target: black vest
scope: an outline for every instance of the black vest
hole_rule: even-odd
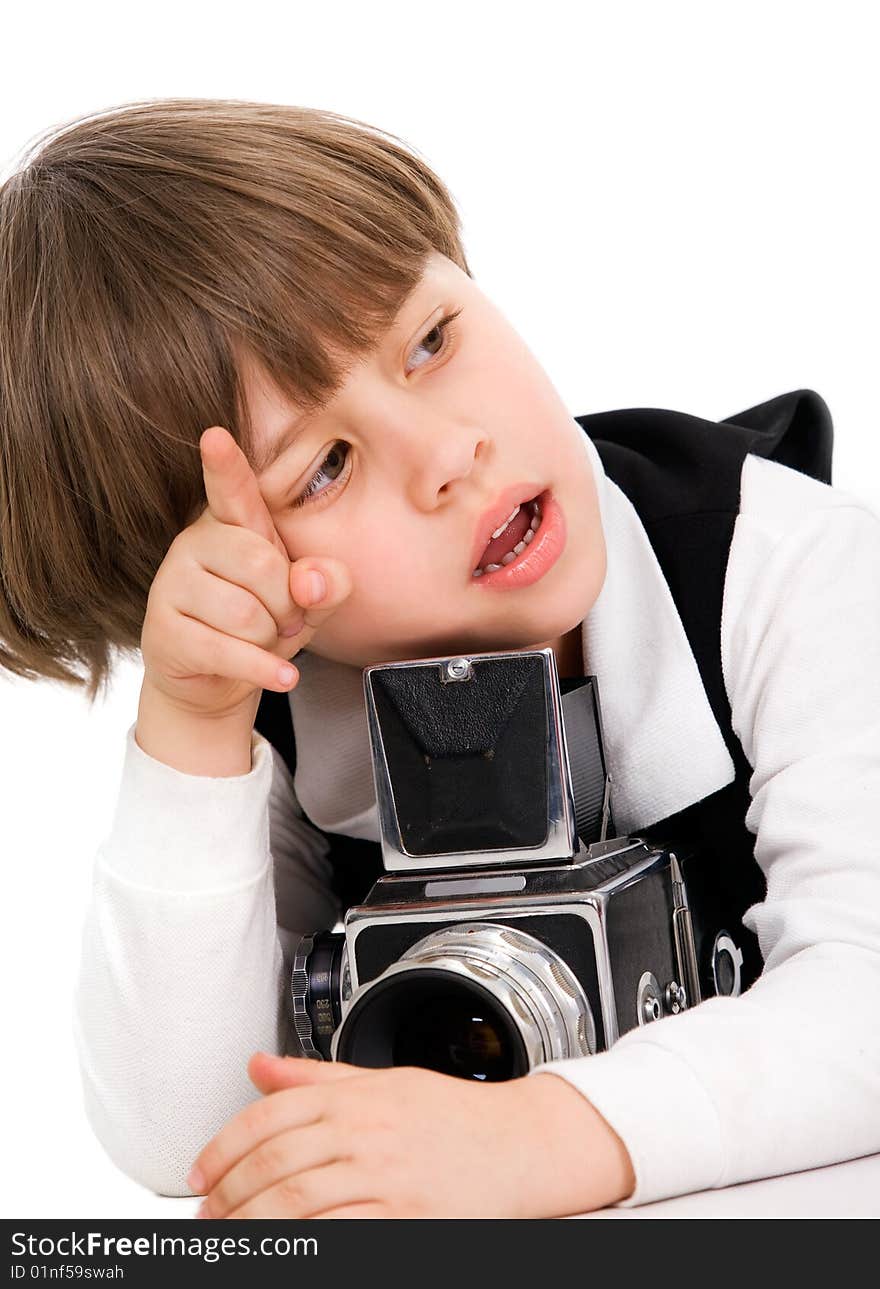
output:
[[[812,390],[799,390],[779,396],[718,423],[665,409],[641,408],[608,411],[574,418],[595,444],[607,476],[625,493],[637,512],[667,582],[696,661],[709,702],[736,769],[736,779],[719,791],[639,833],[649,840],[684,839],[703,857],[685,870],[690,898],[704,909],[710,926],[713,914],[731,930],[743,951],[743,989],[761,974],[762,962],[756,938],[737,923],[748,906],[763,900],[767,887],[754,855],[754,837],[745,827],[751,769],[733,729],[721,668],[721,616],[724,582],[734,524],[739,511],[741,473],[747,453],[769,458],[830,485],[833,427],[826,403]],[[379,843],[327,832],[334,875],[334,889],[344,909],[361,901],[383,871]],[[279,750],[293,776],[297,759],[288,695],[264,690],[255,721],[256,729]]]

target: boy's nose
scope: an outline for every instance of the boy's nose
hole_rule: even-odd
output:
[[[445,504],[459,491],[461,482],[477,475],[487,456],[488,435],[473,426],[449,430],[428,441],[421,440],[414,450],[414,458],[410,467],[410,481],[411,499],[416,508],[427,512]]]

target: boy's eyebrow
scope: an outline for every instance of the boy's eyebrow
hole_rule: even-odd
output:
[[[261,451],[253,453],[252,468],[257,478],[267,472],[300,436],[306,428],[307,417],[303,415],[285,424],[272,446]],[[414,313],[416,306],[420,311],[424,306],[419,299],[417,288],[406,303],[408,313]],[[393,325],[387,334],[391,336],[396,328]],[[403,326],[408,324],[408,318],[404,318]],[[397,326],[402,324],[398,321]]]
[[[305,417],[298,417],[292,422],[287,422],[285,426],[270,447],[255,452],[253,457],[252,466],[255,476],[259,477],[268,471],[296,440],[303,432],[305,428]]]

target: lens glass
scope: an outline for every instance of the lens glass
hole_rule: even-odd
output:
[[[379,979],[356,1000],[339,1027],[335,1060],[371,1068],[411,1065],[458,1077],[488,1082],[503,1081],[525,1075],[529,1068],[528,1052],[515,1020],[485,986],[439,967],[418,967]]]
[[[416,1065],[453,1076],[489,1082],[507,1080],[514,1076],[515,1057],[508,1024],[483,1000],[467,989],[448,986],[398,1017],[392,1041],[393,1065]]]

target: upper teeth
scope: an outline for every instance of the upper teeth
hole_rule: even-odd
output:
[[[491,538],[493,540],[499,537],[505,530],[520,510],[520,505],[518,504],[508,517],[496,531],[492,533]]]
[[[528,504],[532,514],[529,528],[526,531],[522,540],[514,547],[513,551],[502,557],[501,563],[491,563],[474,570],[472,576],[476,578],[482,576],[484,572],[494,572],[504,565],[511,563],[532,541],[541,522],[541,514],[539,502],[535,499]],[[492,535],[493,539],[501,535],[521,508],[518,505],[511,515],[499,529]]]

